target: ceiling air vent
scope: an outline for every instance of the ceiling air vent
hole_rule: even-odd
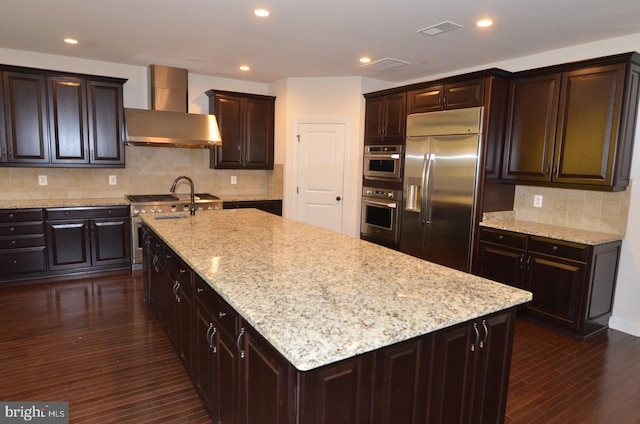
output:
[[[410,62],[400,60],[386,57],[382,59],[365,64],[359,66],[376,72],[383,72],[387,71],[403,66],[409,65]]]
[[[418,32],[429,36],[434,36],[457,29],[462,28],[462,26],[453,22],[449,21],[445,21],[438,24],[418,30]]]

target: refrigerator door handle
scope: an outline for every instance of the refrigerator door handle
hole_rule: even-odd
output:
[[[433,156],[430,152],[425,155],[425,160],[423,168],[422,185],[422,195],[421,195],[423,204],[421,208],[421,220],[423,224],[431,224],[431,208],[430,198],[429,187],[432,165],[433,160]]]

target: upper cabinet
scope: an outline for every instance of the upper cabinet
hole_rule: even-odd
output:
[[[2,67],[2,114],[4,126],[0,136],[1,166],[85,167],[124,167],[123,85],[126,80],[83,75],[54,73],[49,71],[24,68]]]
[[[524,72],[516,74],[512,83],[509,114],[502,176],[503,180],[516,183],[605,190],[622,190],[629,184],[629,179],[640,84],[640,55],[633,53]]]
[[[406,92],[382,95],[365,95],[366,100],[365,123],[365,144],[394,141],[404,142],[406,123]]]
[[[466,81],[442,84],[435,84],[427,87],[409,91],[407,100],[408,104],[408,113],[418,113],[470,107],[482,106],[484,102],[484,88],[485,82],[484,78],[479,78]]]
[[[274,157],[274,137],[275,97],[260,95],[212,90],[205,92],[209,98],[209,113],[216,115],[222,139],[222,146],[212,149],[211,154],[210,167],[218,169],[273,169]]]

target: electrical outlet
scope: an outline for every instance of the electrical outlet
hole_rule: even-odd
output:
[[[48,185],[47,175],[38,175],[38,183],[40,186],[44,186]]]
[[[110,175],[109,178],[109,185],[117,185],[117,176],[115,175]]]
[[[541,195],[534,195],[533,206],[537,208],[541,208],[543,203],[543,196]]]
[[[230,183],[233,184],[237,184],[237,177],[235,176],[231,176]]]

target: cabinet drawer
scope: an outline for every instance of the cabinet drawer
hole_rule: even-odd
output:
[[[522,249],[526,248],[527,235],[526,234],[483,228],[480,229],[480,240],[483,241]]]
[[[30,272],[41,272],[46,270],[46,247],[35,247],[33,248],[8,250],[0,251],[0,278],[11,275]]]
[[[46,208],[46,214],[47,220],[79,219],[105,218],[118,217],[128,217],[130,214],[130,210],[128,206],[123,206],[121,207],[102,207],[80,208]]]
[[[538,237],[536,236],[531,236],[529,242],[529,251],[581,261],[587,261],[589,246],[577,243]]]
[[[27,221],[42,221],[44,218],[44,214],[42,209],[2,209],[0,212],[0,223],[24,222]]]
[[[219,297],[211,287],[198,276],[196,276],[195,281],[196,296],[199,300],[215,317],[224,331],[233,337],[237,337],[239,319],[237,313]]]
[[[31,235],[11,237],[0,237],[0,249],[13,249],[30,247],[45,246],[44,234],[34,234],[36,235]]]
[[[4,237],[7,236],[13,236],[35,234],[44,234],[44,227],[43,222],[30,222],[28,223],[4,224],[0,224],[0,236]]]

